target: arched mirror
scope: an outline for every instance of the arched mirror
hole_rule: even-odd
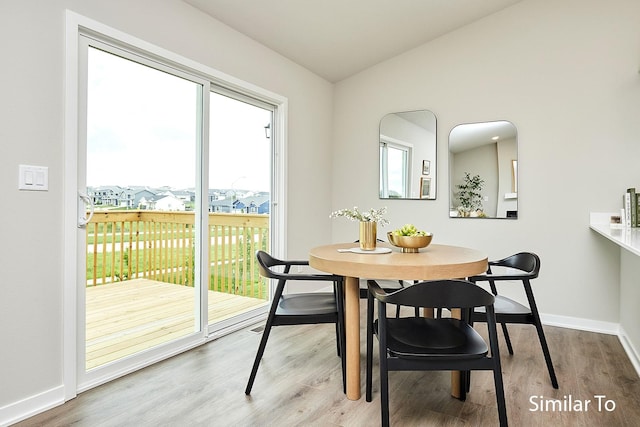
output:
[[[436,178],[437,174],[436,153],[436,119],[434,114],[427,110],[391,113],[384,116],[380,123],[379,145],[380,157],[380,187],[379,194],[381,199],[419,199],[436,200]]]
[[[518,215],[517,132],[516,127],[509,121],[490,122],[463,124],[454,127],[449,135],[450,217],[495,218],[505,218],[516,219]]]

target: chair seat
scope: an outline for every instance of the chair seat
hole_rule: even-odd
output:
[[[495,310],[496,315],[503,314],[531,314],[530,308],[511,299],[500,295],[496,295],[494,304]],[[484,312],[484,307],[479,307],[474,310],[477,312]]]
[[[420,317],[408,317],[410,318],[387,319],[387,347],[391,355],[408,358],[437,357],[476,358],[486,357],[488,348],[483,338],[469,325],[457,319],[446,318],[442,319],[435,319]],[[377,319],[373,326],[377,334]]]
[[[289,316],[330,314],[337,313],[337,306],[333,293],[317,293],[286,294],[282,296],[277,308],[276,315]]]

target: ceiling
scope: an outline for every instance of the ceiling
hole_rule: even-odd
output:
[[[452,153],[457,153],[488,144],[495,143],[499,140],[505,140],[514,139],[518,136],[516,128],[510,121],[496,121],[492,122],[476,123],[458,125],[451,130],[449,137],[449,151]]]
[[[412,49],[449,32],[473,22],[514,4],[522,0],[305,0],[182,0],[189,4],[317,74],[331,82],[339,81],[378,63]]]

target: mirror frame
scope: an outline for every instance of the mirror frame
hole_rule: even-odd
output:
[[[436,200],[437,194],[437,120],[435,115],[432,111],[424,109],[408,111],[388,113],[380,119],[378,148],[379,152],[379,198],[387,200]],[[398,197],[389,196],[388,168],[389,154],[392,147],[401,158],[396,157],[402,165],[400,175],[401,184],[403,195]]]
[[[449,217],[458,218],[517,219],[518,215],[518,136],[516,127],[511,121],[499,120],[496,121],[460,124],[453,127],[449,134],[448,150],[449,154]],[[465,207],[456,202],[459,188],[466,174],[468,184],[476,177],[488,186],[475,192],[480,203],[467,202]],[[464,155],[455,166],[456,156]],[[492,204],[487,206],[483,202]],[[459,166],[462,161],[464,166]]]

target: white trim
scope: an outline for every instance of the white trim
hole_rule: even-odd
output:
[[[272,156],[273,167],[272,176],[272,187],[274,191],[272,195],[270,211],[271,230],[278,230],[277,240],[273,239],[273,232],[270,233],[271,241],[271,249],[274,256],[287,259],[286,247],[287,237],[287,205],[288,171],[287,164],[288,142],[286,129],[288,125],[288,103],[286,100],[279,105],[274,118],[274,128],[271,136],[274,140],[273,148],[274,152]]]
[[[84,383],[78,386],[77,392],[80,393],[113,380],[151,365],[202,345],[206,342],[201,333],[199,332],[188,337],[182,338],[164,346],[150,349],[129,357],[125,363],[118,362],[114,362],[109,370],[101,369],[92,375],[87,375]],[[169,348],[169,350],[162,351],[163,348]]]
[[[64,393],[64,387],[61,385],[59,386],[2,407],[0,407],[0,426],[9,426],[62,404],[65,402]]]
[[[414,144],[406,141],[380,134],[380,142],[384,142],[384,143],[400,147],[413,149],[414,148]]]
[[[76,232],[77,222],[75,218],[77,210],[77,192],[78,184],[77,179],[78,127],[78,73],[79,31],[80,23],[79,16],[66,10],[65,43],[65,89],[64,160],[64,178],[63,192],[64,196],[63,215],[63,342],[63,374],[64,402],[73,398],[77,395],[77,374],[76,370],[77,362],[76,342],[77,336],[77,296],[76,292],[77,274],[76,270],[77,260],[77,245]]]
[[[626,332],[622,326],[619,327],[620,331],[618,335],[621,343],[626,352],[638,375],[640,376],[640,354],[634,346],[632,342],[629,338]]]
[[[233,323],[223,321],[216,324],[216,328],[210,331],[208,342],[237,331],[252,325],[261,323],[267,320],[267,314],[264,310],[262,311],[253,310],[251,315],[246,316],[241,321],[234,320]]]
[[[585,331],[614,335],[619,335],[620,326],[618,323],[598,321],[589,319],[580,318],[558,315],[540,314],[542,323],[546,325]]]
[[[565,316],[541,314],[541,320],[544,325],[560,327],[575,330],[579,330],[617,336],[636,372],[640,377],[640,354],[634,346],[623,327],[618,323],[598,321],[587,319]]]

